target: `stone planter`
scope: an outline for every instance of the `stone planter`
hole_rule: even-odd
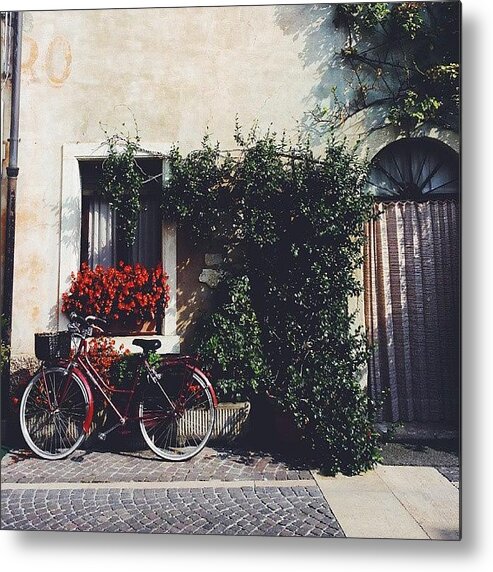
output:
[[[220,403],[216,410],[216,419],[209,443],[226,444],[232,444],[248,432],[250,425],[250,418],[251,404],[247,401],[237,403]],[[146,450],[147,446],[141,434],[138,423],[133,423],[127,428],[113,432],[104,443],[104,448],[109,449],[131,451]],[[177,439],[184,444],[189,436],[195,434],[202,434],[206,431],[209,418],[207,412],[199,410],[187,411],[179,421]]]
[[[216,412],[216,416],[214,428],[210,439],[210,443],[231,443],[245,435],[249,428],[251,404],[249,402],[229,403],[219,403]],[[185,439],[186,436],[194,433],[203,434],[206,430],[209,417],[205,411],[195,410],[197,411],[187,411],[179,423],[179,431]]]
[[[219,403],[216,412],[216,417],[215,424],[211,438],[211,442],[226,443],[231,443],[242,437],[248,432],[250,424],[250,420],[251,404],[247,400],[246,402],[230,403]]]

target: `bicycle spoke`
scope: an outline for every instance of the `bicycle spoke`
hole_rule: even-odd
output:
[[[50,413],[45,413],[46,417],[41,419],[34,427],[31,427],[31,431],[39,434],[40,430],[46,426],[50,421]]]
[[[28,414],[31,416],[36,415],[40,413],[49,413],[49,409],[41,407],[37,404],[34,402],[33,401],[31,405],[30,403],[30,408],[32,405],[32,408],[36,410],[31,413]]]
[[[199,377],[194,374],[190,376],[188,370],[180,377],[170,375],[166,380],[166,387],[155,388],[155,384],[149,386],[148,391],[141,404],[140,423],[141,429],[145,439],[150,448],[165,459],[172,460],[179,460],[191,458],[204,447],[211,433],[214,420],[214,408],[211,395],[208,389]]]
[[[55,385],[56,381],[54,378],[54,377],[53,373],[49,378],[52,391],[53,403],[54,408],[58,407],[57,393]]]
[[[58,446],[54,450],[58,450],[62,449],[64,443],[63,432],[62,422],[59,416],[56,416],[54,420],[55,434],[56,435],[57,434],[59,438],[55,441]]]
[[[174,428],[173,420],[168,426],[167,430],[165,431],[164,442],[164,448],[166,449],[170,449],[171,447],[171,441]]]
[[[203,391],[203,388],[200,387],[196,390],[190,395],[191,396],[187,398],[183,405],[185,407],[191,399],[201,391]]]
[[[69,446],[66,448],[70,447],[70,440],[69,442],[70,434],[70,419],[66,419],[63,415],[59,414],[58,417],[58,423],[60,438],[63,444]]]
[[[21,428],[26,441],[32,450],[41,457],[49,459],[56,459],[65,457],[77,448],[84,438],[83,424],[87,414],[89,404],[87,393],[81,381],[75,376],[70,379],[67,387],[67,372],[65,368],[59,367],[54,367],[48,370],[44,370],[29,384],[21,403]]]
[[[164,434],[165,440],[165,445],[166,443],[166,439],[170,433],[172,429],[173,425],[173,420],[170,421],[172,422],[165,424],[163,429],[159,435],[157,435],[157,430],[155,433],[155,437],[156,437],[158,441]]]
[[[63,400],[61,399],[59,394],[58,399],[58,406],[60,407],[63,402],[69,402],[70,404],[70,399],[77,395],[78,393],[76,384],[71,383],[70,386],[65,392],[63,396]]]

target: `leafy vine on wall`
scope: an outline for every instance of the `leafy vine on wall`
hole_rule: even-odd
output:
[[[373,427],[374,405],[360,384],[360,376],[369,354],[364,332],[355,326],[355,314],[348,311],[348,297],[360,295],[362,288],[354,273],[361,266],[365,223],[373,216],[372,199],[364,190],[369,166],[356,158],[354,151],[331,135],[322,156],[316,156],[305,140],[292,144],[270,132],[260,136],[253,130],[244,138],[239,127],[234,135],[238,148],[224,152],[206,136],[200,149],[184,156],[176,146],[168,156],[170,175],[163,188],[162,201],[163,217],[173,220],[197,240],[220,239],[225,251],[224,282],[219,306],[213,314],[204,318],[196,346],[222,394],[248,396],[260,392],[273,396],[282,409],[290,414],[302,432],[306,448],[314,453],[327,473],[353,474],[371,467],[379,457],[378,439]]]
[[[108,137],[106,141],[108,152],[102,167],[102,177],[101,196],[107,199],[115,211],[117,228],[121,229],[126,246],[132,246],[136,239],[137,225],[141,208],[140,192],[145,178],[144,174],[139,167],[136,160],[136,155],[140,148],[140,139],[138,134],[134,137],[127,135],[115,134]]]

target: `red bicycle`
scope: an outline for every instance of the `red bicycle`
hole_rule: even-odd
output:
[[[86,339],[92,335],[94,329],[104,333],[105,321],[93,316],[84,317],[72,313],[67,331],[48,334],[35,334],[35,348],[37,356],[43,363],[26,388],[21,401],[20,412],[21,430],[28,446],[37,455],[45,459],[63,459],[78,449],[91,431],[95,407],[93,388],[98,392],[111,411],[116,415],[117,423],[97,436],[102,440],[112,431],[133,421],[138,422],[144,439],[149,448],[161,458],[171,461],[185,461],[198,454],[206,445],[214,427],[217,399],[213,388],[205,373],[201,371],[193,358],[171,354],[164,355],[159,368],[151,366],[148,359],[150,352],[160,349],[161,341],[154,339],[134,339],[132,343],[143,351],[135,356],[138,363],[129,389],[119,389],[108,385],[96,371],[88,356]],[[123,405],[116,403],[116,396],[122,397]],[[70,358],[72,344],[76,348]]]

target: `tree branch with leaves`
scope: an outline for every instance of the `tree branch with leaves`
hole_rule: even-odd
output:
[[[338,54],[338,58],[345,68],[352,72],[348,82],[352,95],[345,100],[335,90],[332,108],[318,106],[313,115],[316,122],[343,123],[360,112],[378,107],[385,110],[380,121],[395,125],[406,134],[425,123],[432,123],[448,129],[458,130],[460,83],[460,4],[456,2],[404,2],[394,3],[338,4],[335,8],[334,26],[344,31],[346,39]]]

